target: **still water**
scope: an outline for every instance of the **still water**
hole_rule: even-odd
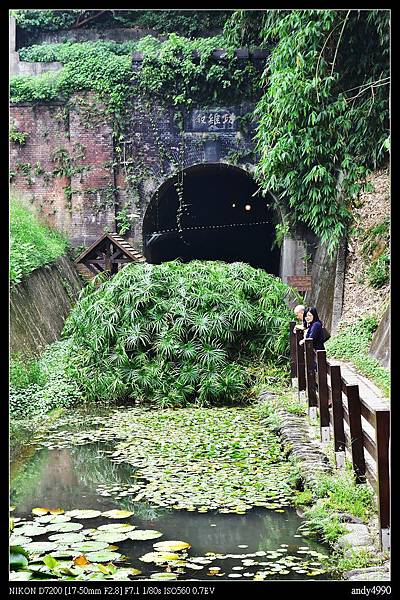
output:
[[[178,540],[190,543],[189,557],[211,558],[211,563],[193,571],[188,570],[178,575],[178,579],[209,579],[209,566],[220,568],[219,574],[220,578],[237,577],[253,577],[256,573],[270,568],[274,558],[264,553],[280,550],[276,557],[294,557],[298,570],[288,570],[282,574],[270,572],[267,579],[329,579],[329,573],[311,574],[314,567],[298,572],[302,568],[301,559],[319,560],[306,552],[328,554],[326,547],[303,536],[299,530],[302,521],[294,509],[286,507],[284,512],[279,513],[263,508],[254,508],[244,515],[224,514],[211,510],[205,514],[159,507],[143,501],[134,501],[128,490],[135,482],[134,470],[131,465],[113,462],[107,455],[113,447],[111,443],[97,442],[60,449],[50,449],[21,444],[13,448],[11,470],[11,492],[10,503],[16,507],[13,516],[28,520],[32,519],[32,507],[62,508],[66,511],[76,509],[95,509],[103,512],[113,509],[124,509],[133,511],[134,515],[122,521],[142,530],[156,530],[164,534],[159,539],[135,541],[127,540],[118,543],[118,551],[128,557],[129,566],[140,569],[143,579],[161,570],[159,566],[140,561],[139,557],[154,551],[153,544],[161,540]],[[85,528],[96,528],[106,522],[103,517],[86,520],[83,524]],[[210,557],[209,552],[224,556],[222,558]],[[42,536],[34,540],[42,542]]]

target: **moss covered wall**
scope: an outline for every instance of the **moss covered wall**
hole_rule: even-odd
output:
[[[55,264],[35,270],[19,284],[11,289],[10,298],[10,352],[26,355],[38,355],[46,345],[59,339],[64,322],[77,298],[83,284],[73,264],[67,257],[63,256]]]

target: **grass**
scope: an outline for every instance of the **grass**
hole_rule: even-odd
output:
[[[379,364],[379,362],[368,354],[373,334],[378,325],[376,316],[367,316],[341,329],[336,335],[329,339],[326,343],[327,356],[346,360],[352,364],[362,374],[373,381],[383,392],[386,396],[390,396],[390,371]]]
[[[12,197],[10,201],[10,280],[12,284],[17,284],[30,273],[37,268],[53,262],[67,250],[68,242],[59,232],[41,223],[31,208],[26,205],[22,200]]]

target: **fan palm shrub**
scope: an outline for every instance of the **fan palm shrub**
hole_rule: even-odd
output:
[[[92,283],[84,290],[66,322],[63,335],[69,338],[69,372],[89,400],[123,400],[155,403],[161,406],[184,406],[188,404],[213,405],[243,401],[248,397],[250,386],[254,384],[254,371],[248,365],[260,360],[282,365],[288,361],[288,322],[292,316],[285,300],[290,289],[279,278],[243,263],[228,264],[217,261],[193,261],[187,264],[171,261],[160,265],[144,264],[130,264],[112,278],[98,285]]]

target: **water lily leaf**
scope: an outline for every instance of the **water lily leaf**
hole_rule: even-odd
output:
[[[94,518],[99,516],[102,514],[101,511],[95,510],[86,510],[74,509],[76,510],[67,511],[65,514],[70,517],[79,519],[83,519]]]
[[[175,573],[161,572],[159,573],[153,573],[150,577],[150,579],[155,580],[175,580],[177,579],[177,575]]]
[[[87,560],[91,562],[101,563],[111,561],[118,561],[122,559],[122,554],[105,550],[100,551],[92,552],[86,554]]]
[[[23,525],[20,527],[15,527],[14,530],[15,535],[22,535],[28,537],[34,537],[46,534],[47,530],[47,528],[45,527],[41,527],[33,525]]]
[[[129,539],[129,534],[121,532],[114,532],[100,531],[92,536],[93,540],[102,542],[106,542],[110,544],[123,541]]]
[[[12,535],[9,540],[10,545],[16,545],[23,546],[28,543],[32,542],[32,538],[26,537],[24,536]]]
[[[53,542],[31,542],[25,546],[25,548],[28,552],[37,553],[50,551],[55,550],[57,549],[57,545]]]
[[[22,570],[18,571],[11,571],[9,575],[9,579],[12,581],[27,581],[31,579],[33,575],[32,571],[27,571]]]
[[[84,541],[85,537],[84,534],[80,533],[59,533],[61,534],[56,534],[49,536],[49,540],[54,541],[68,543],[72,543],[77,542]]]
[[[104,517],[116,519],[120,519],[127,518],[133,515],[135,513],[125,510],[112,510],[101,513]]]
[[[60,515],[56,515],[48,514],[49,515],[40,516],[35,518],[35,522],[40,523],[62,523],[71,521],[71,517],[69,517],[64,514]]]
[[[45,515],[49,513],[52,515],[59,515],[64,514],[64,510],[60,508],[53,509],[49,508],[42,508],[38,507],[31,510],[32,514],[40,516]]]
[[[45,515],[49,513],[49,509],[47,508],[33,508],[31,512],[35,515]]]
[[[136,527],[137,526],[126,523],[111,523],[113,524],[108,524],[99,526],[97,530],[111,532],[119,532],[121,531],[125,533],[131,531],[136,528]]]
[[[73,559],[74,564],[78,566],[84,566],[90,563],[84,555],[79,555]]]
[[[164,541],[153,544],[153,547],[158,551],[177,551],[189,548],[192,546],[189,543],[181,541],[177,541],[173,540],[174,541]]]
[[[83,529],[83,525],[79,523],[67,522],[63,522],[65,523],[59,523],[49,524],[47,527],[47,531],[51,531],[67,533],[68,532],[77,531],[81,529]]]
[[[44,563],[48,568],[52,570],[53,569],[60,564],[58,562],[53,556],[49,555],[47,555],[42,559]]]
[[[71,544],[71,548],[76,552],[84,553],[89,552],[93,552],[101,550],[108,549],[109,544],[106,542],[95,540],[97,541],[85,541]]]
[[[155,539],[160,537],[163,535],[161,532],[154,530],[137,530],[130,533],[129,533],[127,537],[132,540],[146,540]]]
[[[144,562],[166,562],[172,560],[177,560],[181,557],[178,554],[165,552],[151,552],[146,554],[141,557],[138,559]]]

